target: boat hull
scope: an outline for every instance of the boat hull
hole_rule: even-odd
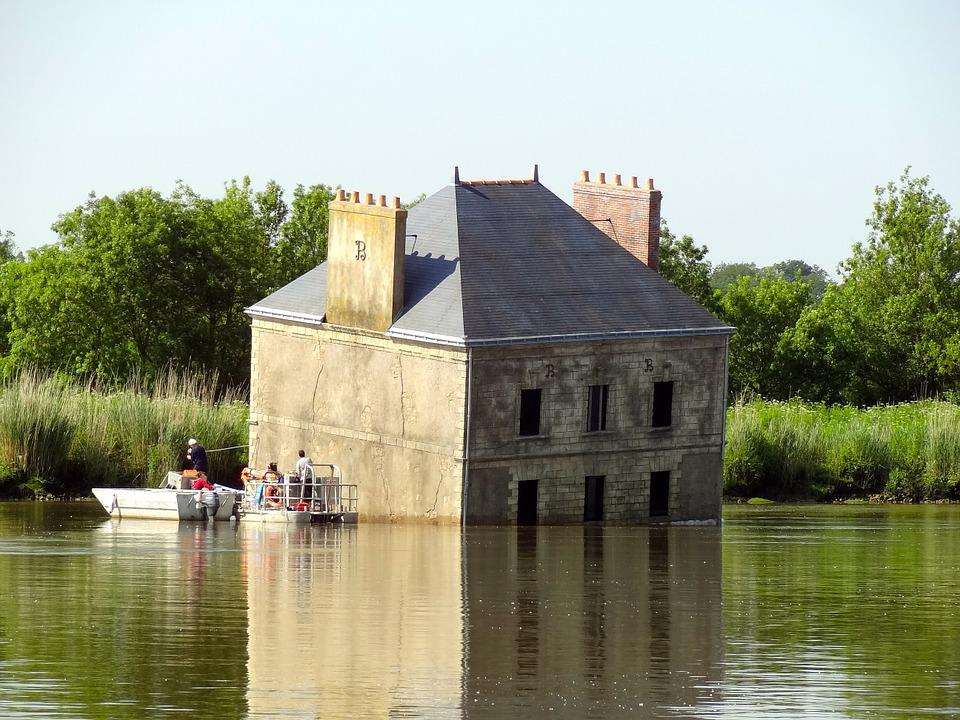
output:
[[[292,523],[297,524],[310,523],[312,519],[310,511],[302,511],[278,509],[246,509],[243,513],[243,519],[260,522],[277,523]]]
[[[120,488],[94,488],[93,493],[108,514],[116,518],[129,518],[198,521],[207,519],[206,507],[199,501],[200,492],[191,490]],[[220,491],[216,494],[220,502],[214,518],[216,520],[229,520],[234,513],[237,493]]]

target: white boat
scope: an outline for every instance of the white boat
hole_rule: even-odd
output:
[[[208,520],[212,515],[214,520],[230,520],[234,514],[240,492],[223,486],[215,486],[214,490],[192,490],[177,473],[170,472],[160,488],[93,488],[92,492],[108,513],[115,518],[129,518],[198,521]]]
[[[240,512],[245,520],[286,523],[337,522],[357,523],[357,485],[343,485],[341,469],[335,464],[315,464],[310,467],[310,473],[303,484],[295,474],[286,474],[280,483],[265,483],[254,479],[249,485],[241,500]],[[268,496],[266,489],[272,486],[277,493]]]

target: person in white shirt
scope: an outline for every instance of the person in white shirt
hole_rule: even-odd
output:
[[[301,485],[301,490],[300,497],[304,500],[310,500],[312,497],[312,486],[314,478],[314,472],[312,467],[313,461],[301,448],[298,453],[299,458],[296,463],[295,471]]]

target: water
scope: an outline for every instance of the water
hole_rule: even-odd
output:
[[[289,527],[106,520],[94,504],[0,504],[0,718],[151,718],[180,717],[276,718],[960,718],[960,506],[884,507],[726,507],[723,528],[481,528],[461,533],[458,528],[384,525]]]

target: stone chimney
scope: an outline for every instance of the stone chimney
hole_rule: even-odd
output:
[[[362,201],[357,191],[346,194],[339,189],[337,198],[329,203],[328,271],[326,303],[326,319],[328,323],[383,332],[390,327],[402,308],[404,289],[404,257],[407,211],[400,208],[400,198],[393,198],[392,208],[387,206],[386,196],[380,195],[376,202],[372,193],[367,193]]]
[[[591,181],[589,171],[583,170],[579,181],[573,185],[573,208],[645,264],[654,270],[658,270],[661,193],[654,186],[653,179],[647,179],[643,187],[639,186],[637,177],[631,177],[629,183],[624,185],[619,174],[614,175],[612,182],[608,183],[604,172],[599,172],[595,181]]]

